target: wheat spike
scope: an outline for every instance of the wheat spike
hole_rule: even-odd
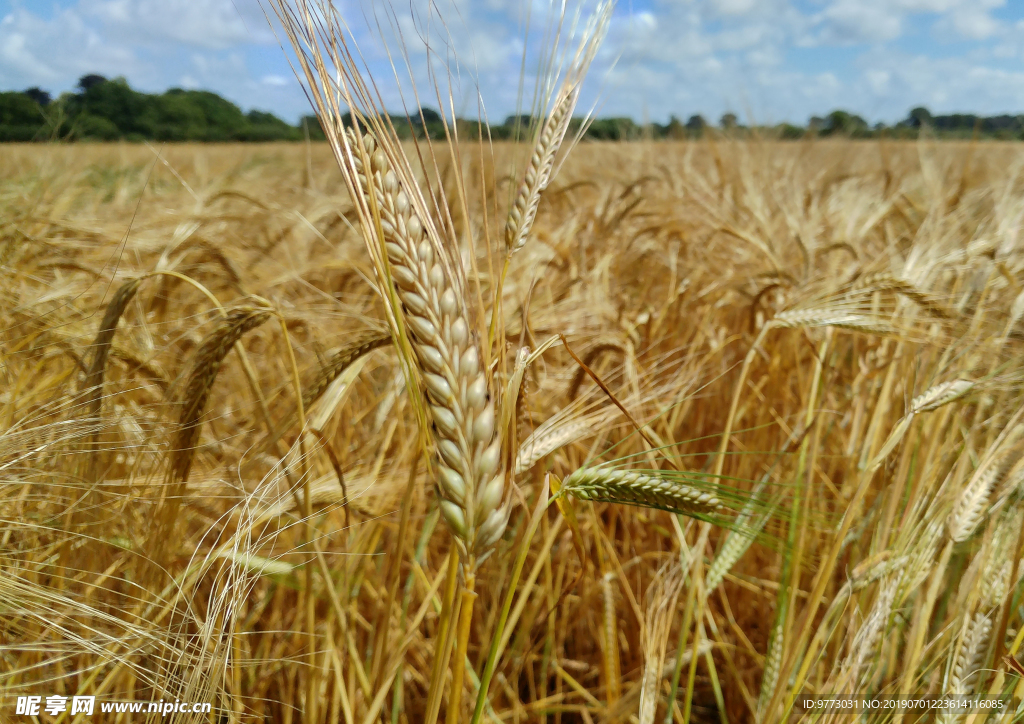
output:
[[[559,94],[552,111],[541,128],[531,157],[515,199],[511,207],[505,229],[506,252],[510,255],[518,251],[525,245],[529,231],[536,216],[541,194],[550,181],[556,155],[568,129],[571,113],[578,98],[580,86],[576,83],[566,85]]]
[[[1004,453],[989,463],[985,468],[974,475],[960,494],[948,519],[949,537],[956,543],[963,542],[972,536],[987,512],[987,505],[992,492],[996,488],[1016,459],[1016,455]]]
[[[171,456],[170,472],[174,482],[187,482],[195,450],[201,432],[201,418],[208,400],[210,391],[224,359],[239,339],[247,332],[263,324],[271,314],[271,310],[261,307],[243,306],[231,310],[202,341],[193,356],[191,368],[182,397],[176,437]]]
[[[782,663],[784,636],[784,630],[781,623],[774,627],[771,633],[768,649],[766,653],[760,691],[757,706],[758,719],[763,718],[764,712],[774,692],[777,685],[779,673]]]
[[[659,686],[662,676],[671,625],[673,620],[677,603],[684,581],[683,573],[676,559],[660,569],[648,593],[648,604],[642,630],[642,646],[644,654],[644,667],[640,697],[639,714],[640,724],[653,724],[657,706]]]
[[[965,702],[973,696],[978,674],[983,664],[988,642],[993,623],[987,614],[978,611],[970,621],[960,644],[958,652],[949,675],[946,691],[947,697]],[[954,706],[943,710],[943,723],[951,723],[961,721],[968,711],[965,706]]]
[[[106,365],[118,322],[137,291],[142,279],[137,278],[127,280],[120,286],[107,306],[96,337],[93,343],[93,355],[83,387],[86,391],[87,408],[91,417],[99,418],[102,402],[102,394]]]
[[[320,369],[316,377],[303,391],[303,408],[307,410],[317,401],[335,379],[350,366],[353,362],[369,352],[387,344],[391,341],[390,335],[384,332],[370,331],[358,336],[343,347],[337,349],[330,354],[327,361]]]
[[[505,228],[506,253],[510,256],[523,247],[535,219],[541,195],[553,175],[555,160],[568,129],[578,100],[583,79],[607,29],[613,3],[603,2],[595,11],[592,26],[584,33],[571,66],[566,74],[549,114],[539,129],[532,154],[516,196],[511,206]]]
[[[612,585],[616,575],[608,571],[602,577],[600,581],[602,596],[602,604],[603,624],[601,629],[603,649],[602,653],[604,658],[608,692],[607,697],[608,705],[612,707],[621,696],[621,690],[618,630],[617,624],[614,591]]]
[[[424,392],[433,421],[432,429],[437,455],[437,485],[441,498],[440,507],[449,526],[454,532],[464,560],[471,569],[488,554],[506,527],[510,509],[500,465],[501,439],[496,431],[494,402],[462,299],[424,230],[424,226],[384,151],[368,132],[362,136],[362,149],[372,165],[369,175],[357,146],[352,156],[363,194],[374,202],[379,213],[388,263],[423,383]],[[350,142],[357,143],[354,131],[349,131]]]
[[[993,610],[1002,605],[1010,587],[1013,552],[1021,522],[1020,512],[1018,508],[1012,507],[1001,512],[990,543],[981,575],[981,590],[980,595],[981,605],[988,610]]]
[[[916,414],[935,410],[966,395],[974,388],[975,382],[962,379],[957,379],[933,386],[917,397],[912,400],[910,410],[912,414]]]
[[[799,309],[782,312],[774,317],[771,321],[772,326],[784,328],[809,328],[831,326],[869,333],[886,335],[895,333],[896,329],[892,325],[861,314],[831,311],[826,309]]]
[[[919,289],[910,282],[885,273],[867,275],[858,279],[855,288],[859,291],[891,291],[910,299],[933,315],[939,317],[947,319],[951,318],[955,315],[933,296]]]
[[[685,484],[651,474],[603,467],[579,468],[564,480],[563,491],[581,499],[600,502],[609,502],[650,507],[688,515],[714,512],[722,507],[721,501],[713,495]]]
[[[516,474],[519,475],[530,469],[535,463],[551,453],[590,434],[614,414],[603,410],[599,415],[589,415],[576,419],[556,420],[556,424],[550,425],[546,422],[525,440],[520,447],[516,462]]]

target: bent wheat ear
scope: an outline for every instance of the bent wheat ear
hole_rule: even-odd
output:
[[[373,350],[390,343],[391,339],[389,333],[372,331],[359,336],[348,344],[332,352],[327,361],[321,368],[313,381],[303,392],[303,409],[308,410],[320,397],[335,379],[349,367],[356,360]]]
[[[424,225],[386,154],[369,131],[362,136],[362,153],[353,153],[352,160],[364,197],[373,202],[378,212],[390,274],[389,282],[394,286],[422,382],[423,391],[432,420],[431,431],[436,448],[437,483],[443,515],[455,536],[466,566],[470,571],[487,555],[504,531],[511,511],[500,466],[501,436],[496,432],[495,405],[464,303],[428,236]],[[360,150],[353,130],[347,133],[356,151]],[[367,170],[363,159],[369,159],[373,167]]]
[[[946,319],[954,318],[955,314],[933,296],[919,289],[911,283],[907,281],[888,274],[870,274],[856,280],[855,289],[862,292],[889,291],[903,296],[911,300],[934,316]]]
[[[107,362],[118,322],[137,291],[142,279],[136,278],[128,280],[121,285],[107,306],[96,337],[93,343],[93,355],[83,387],[86,391],[88,412],[91,417],[98,418],[100,413],[105,372]]]
[[[618,503],[654,508],[687,515],[712,513],[724,507],[721,501],[710,493],[674,480],[645,473],[601,467],[579,468],[563,481],[562,491],[584,500]]]
[[[983,665],[992,628],[992,620],[984,613],[979,610],[967,624],[959,646],[959,650],[953,662],[946,690],[947,697],[958,700],[958,704],[973,697],[979,673]],[[943,724],[962,721],[967,711],[962,705],[943,710],[944,716],[939,717]]]
[[[224,359],[239,339],[247,332],[263,324],[272,314],[270,309],[248,306],[232,309],[203,340],[195,353],[182,398],[177,431],[171,455],[170,472],[174,483],[187,482],[202,425],[200,419],[205,409],[211,389]]]

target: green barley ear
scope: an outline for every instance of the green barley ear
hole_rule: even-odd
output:
[[[721,510],[724,504],[712,493],[682,481],[672,479],[665,474],[658,474],[654,471],[640,472],[598,466],[577,469],[563,481],[562,492],[583,500],[617,503],[653,508],[690,516],[712,513]]]

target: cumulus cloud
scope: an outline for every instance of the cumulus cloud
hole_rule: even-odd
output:
[[[51,85],[88,72],[116,72],[131,65],[137,57],[131,48],[111,43],[99,29],[92,27],[77,9],[63,9],[46,20],[23,8],[16,8],[0,20],[0,83],[9,88],[19,88],[31,85]]]
[[[82,13],[98,20],[109,31],[114,33],[125,32],[139,34],[147,41],[167,41],[195,47],[222,49],[250,42],[266,43],[272,40],[272,34],[261,14],[257,18],[250,3],[237,3],[230,0],[207,0],[200,2],[193,0],[82,0],[79,5]]]

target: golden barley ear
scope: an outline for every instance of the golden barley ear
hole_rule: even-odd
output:
[[[332,352],[309,385],[304,388],[302,397],[303,409],[308,410],[323,394],[334,380],[339,376],[354,362],[367,353],[391,343],[390,333],[377,331],[369,331],[358,335],[346,344]]]
[[[97,335],[92,344],[92,358],[82,387],[86,392],[86,407],[89,415],[96,420],[100,417],[105,371],[117,325],[128,305],[134,297],[141,282],[139,278],[126,280],[117,290],[105,310]]]
[[[412,197],[414,192],[399,178],[385,149],[369,131],[360,138],[349,129],[348,140],[359,151],[351,157],[360,192],[378,213],[387,261],[384,279],[392,286],[400,304],[397,316],[409,338],[432,424],[430,430],[436,450],[436,485],[441,498],[440,507],[470,571],[491,552],[507,523],[510,506],[500,465],[502,435],[496,428],[495,405],[463,295],[447,270],[452,266],[438,254],[441,246],[430,241],[430,226],[424,223]]]
[[[225,357],[244,334],[264,323],[273,314],[269,308],[246,305],[230,310],[204,338],[193,355],[190,370],[181,399],[177,427],[171,452],[169,472],[172,483],[181,484],[187,482],[202,426],[201,418],[209,398],[210,391]]]

